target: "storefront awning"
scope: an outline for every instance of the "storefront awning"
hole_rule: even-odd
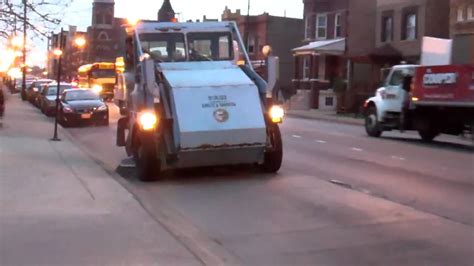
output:
[[[341,39],[318,41],[312,42],[307,45],[296,48],[292,50],[295,56],[302,55],[328,54],[333,55],[341,55],[345,53],[346,45],[346,38]]]

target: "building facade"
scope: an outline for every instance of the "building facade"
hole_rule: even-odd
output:
[[[224,21],[235,21],[244,40],[247,46],[247,50],[252,61],[258,72],[263,75],[263,70],[259,67],[264,64],[265,57],[262,52],[264,45],[270,45],[273,50],[273,55],[278,56],[280,60],[280,78],[276,89],[281,89],[284,95],[291,89],[291,83],[294,75],[293,60],[290,50],[298,45],[304,36],[303,28],[304,24],[303,20],[292,18],[272,16],[267,13],[256,16],[246,16],[241,14],[240,10],[233,12],[226,7],[221,18]]]
[[[293,53],[295,61],[295,73],[293,86],[296,91],[301,90],[309,90],[311,99],[309,104],[311,108],[319,108],[319,91],[331,89],[339,93],[344,91],[344,95],[360,93],[359,87],[365,88],[371,86],[370,82],[372,74],[370,53],[375,45],[373,33],[375,29],[375,0],[361,0],[357,1],[341,0],[304,0],[305,35],[300,47],[293,49]],[[348,107],[354,105],[355,96],[340,98],[340,102],[348,102]],[[361,82],[356,82],[355,77]]]
[[[422,50],[422,41],[424,36],[438,38],[449,39],[449,13],[450,8],[449,1],[445,0],[377,0],[376,39],[376,49],[375,54],[383,54],[384,49],[387,56],[397,57],[409,63],[420,63],[420,58]]]
[[[453,41],[453,47],[452,60],[453,64],[474,64],[474,0],[451,0],[450,27],[450,34]]]
[[[88,62],[115,62],[116,57],[120,56],[123,52],[125,48],[125,32],[122,26],[126,23],[125,19],[115,18],[114,8],[115,4],[114,0],[94,0],[93,4],[91,26],[87,29],[88,37]]]
[[[63,53],[62,58],[61,71],[63,80],[70,81],[77,76],[77,68],[87,62],[87,33],[85,32],[77,31],[77,26],[69,26],[68,30],[63,32],[63,40],[61,45]],[[56,79],[58,72],[58,58],[52,54],[52,50],[60,47],[60,33],[55,33],[49,40],[49,48],[47,70],[49,79],[50,78]],[[74,41],[79,38],[86,40],[86,46],[78,46]]]
[[[445,0],[304,0],[305,37],[301,46],[294,49],[296,74],[294,78],[294,89],[311,91],[311,108],[318,108],[319,91],[328,89],[332,89],[337,92],[342,92],[344,105],[346,111],[358,112],[364,99],[373,94],[383,78],[381,74],[383,69],[404,61],[410,63],[420,63],[422,51],[423,36],[449,39],[449,19],[450,1]],[[465,50],[471,43],[466,40],[469,30],[470,21],[452,23],[452,27],[459,30],[455,35],[459,36],[458,45],[458,50]],[[451,0],[465,8],[465,16],[468,17],[470,10],[465,2],[472,2],[472,0]],[[463,56],[468,52],[463,52],[459,57]]]

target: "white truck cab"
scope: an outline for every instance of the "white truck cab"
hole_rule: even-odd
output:
[[[408,98],[408,92],[403,87],[404,79],[408,76],[413,77],[417,65],[405,65],[407,64],[393,66],[388,75],[379,89],[377,89],[375,96],[368,99],[364,104],[366,115],[365,128],[369,136],[378,137],[386,130],[391,130],[396,128],[400,128],[400,125],[402,110]]]

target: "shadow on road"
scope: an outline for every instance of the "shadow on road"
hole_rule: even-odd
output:
[[[474,145],[465,144],[449,142],[441,141],[434,140],[433,142],[424,142],[423,140],[419,139],[415,139],[399,137],[385,137],[382,139],[384,139],[396,142],[403,142],[420,146],[431,148],[438,148],[446,150],[461,152],[465,153],[470,154],[474,153]]]
[[[245,165],[243,166],[215,167],[196,168],[190,169],[170,170],[163,172],[156,182],[163,184],[198,184],[220,182],[230,182],[234,181],[236,182],[252,180],[253,181],[257,180],[264,181],[277,177],[279,174],[265,174],[259,171],[257,167]],[[122,167],[120,166],[116,168],[116,172],[122,177],[132,183],[141,183],[136,176],[136,172],[134,167]]]

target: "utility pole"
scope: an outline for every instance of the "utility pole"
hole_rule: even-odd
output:
[[[250,0],[248,0],[248,10],[246,19],[245,34],[245,42],[246,48],[248,51],[249,45],[249,41],[250,29]]]
[[[57,81],[56,102],[55,100],[56,104],[55,110],[56,110],[55,114],[54,133],[53,137],[50,141],[60,141],[62,140],[58,138],[58,119],[59,107],[59,103],[61,76],[62,51],[64,50],[63,29],[62,27],[61,30],[58,40],[59,38],[58,44],[58,48],[61,52],[58,56],[58,66]]]
[[[27,0],[23,0],[23,5],[24,9],[23,16],[23,51],[22,49],[23,54],[22,75],[22,82],[21,97],[23,101],[27,101],[26,92],[26,74],[27,70],[26,61],[26,49],[27,29]]]

